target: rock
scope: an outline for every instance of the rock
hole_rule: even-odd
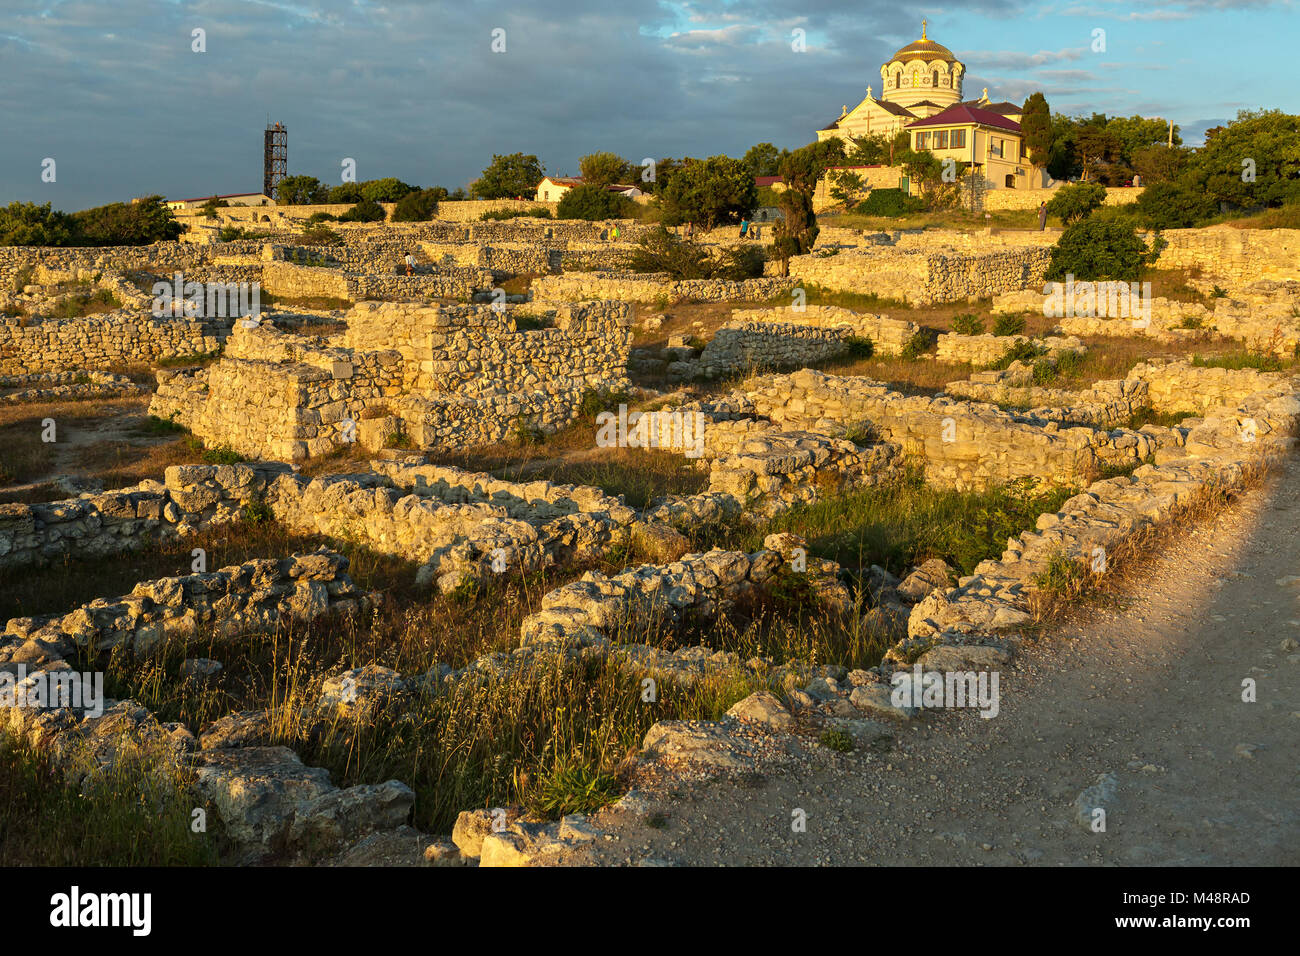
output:
[[[877,636],[883,642],[891,645],[907,637],[907,630],[909,615],[908,610],[900,605],[880,605],[870,609],[862,616],[861,625],[865,633]]]
[[[637,522],[632,526],[631,537],[633,547],[643,554],[651,561],[658,564],[666,564],[676,561],[690,550],[690,543],[686,536],[669,525],[659,522]]]
[[[1009,662],[1012,656],[1009,649],[1000,645],[943,645],[932,648],[918,659],[924,671],[992,671]]]
[[[898,593],[905,602],[916,604],[937,588],[951,587],[952,573],[948,565],[940,559],[931,559],[926,561],[905,578],[897,587]]]
[[[285,747],[251,747],[247,748],[200,751],[196,771],[196,787],[201,794],[215,805],[229,835],[240,842],[267,844],[289,829],[299,808],[336,789],[330,781],[328,771],[323,768],[306,767],[292,750]]]
[[[247,711],[230,714],[215,721],[200,733],[200,747],[205,750],[264,745],[271,741],[271,724],[269,712],[263,711]]]
[[[306,841],[332,843],[354,839],[370,831],[392,829],[406,824],[414,804],[416,794],[408,787],[395,779],[376,785],[360,785],[325,793],[298,808],[289,833],[290,841],[296,843]]]
[[[794,717],[775,695],[765,691],[759,691],[738,702],[727,711],[727,715],[754,723],[773,731],[783,732],[792,729],[795,723]]]
[[[468,858],[479,858],[485,837],[493,832],[493,813],[485,808],[471,811],[462,811],[458,816],[453,828],[452,841],[459,850],[462,856]]]
[[[874,717],[882,717],[894,720],[909,720],[921,710],[916,707],[899,707],[892,702],[892,689],[889,685],[881,683],[859,685],[850,692],[849,701],[854,707]]]
[[[424,858],[431,866],[462,866],[465,862],[461,855],[460,849],[450,840],[440,839],[427,844],[423,853]]]
[[[753,769],[754,763],[739,742],[715,722],[669,720],[654,724],[643,739],[643,751],[653,757],[669,757],[683,762],[694,768],[707,770],[741,772]]]

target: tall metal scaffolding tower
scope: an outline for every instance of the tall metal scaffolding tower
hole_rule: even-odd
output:
[[[279,184],[287,175],[287,129],[279,122],[266,126],[264,134],[264,171],[263,194],[276,200],[275,192]]]

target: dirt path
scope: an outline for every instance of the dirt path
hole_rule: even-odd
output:
[[[1088,609],[1021,654],[1001,675],[1001,713],[986,721],[973,712],[931,712],[914,728],[893,728],[893,752],[838,754],[818,747],[803,754],[794,767],[750,786],[716,781],[674,802],[649,793],[652,827],[645,816],[605,811],[595,821],[614,837],[566,857],[564,863],[1015,865],[1108,864],[1251,865],[1300,863],[1300,801],[1297,797],[1300,716],[1300,462],[1294,462],[1271,485],[1248,494],[1212,523],[1191,530],[1140,574],[1122,605]],[[1103,774],[1114,774],[1114,793],[1102,801],[1107,813],[1105,833],[1094,833],[1077,820],[1076,799]],[[1242,702],[1244,678],[1256,680],[1258,703]],[[793,810],[806,811],[807,832],[792,833]]]

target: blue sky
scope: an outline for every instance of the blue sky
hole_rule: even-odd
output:
[[[966,95],[1018,101],[1041,89],[1056,112],[1163,115],[1180,124],[1187,142],[1241,110],[1265,107],[1300,112],[1296,50],[1300,27],[1296,2],[1021,2],[998,0],[911,6],[843,0],[672,1],[662,0],[461,0],[457,4],[408,0],[46,0],[37,4],[0,0],[0,200],[48,201],[69,210],[150,193],[179,197],[259,190],[262,130],[268,118],[288,126],[290,170],[337,184],[343,159],[355,158],[359,180],[392,174],[417,185],[465,186],[496,153],[535,152],[552,174],[573,173],[584,153],[607,148],[636,161],[648,156],[739,154],[758,141],[796,148],[879,81],[879,67],[898,47],[919,37],[921,17],[929,19],[929,34],[967,63]],[[56,160],[56,182],[41,182],[44,158]],[[206,30],[206,53],[192,52],[194,29]],[[491,50],[496,29],[505,30],[505,53]],[[806,51],[791,49],[796,28],[807,35]],[[1093,52],[1095,30],[1105,30],[1105,52]]]

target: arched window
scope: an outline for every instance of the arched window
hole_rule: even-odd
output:
[[[932,77],[932,85],[937,88],[939,85],[939,70],[934,70]]]
[[[894,82],[895,88],[901,87],[902,71],[900,70],[896,72]]]

